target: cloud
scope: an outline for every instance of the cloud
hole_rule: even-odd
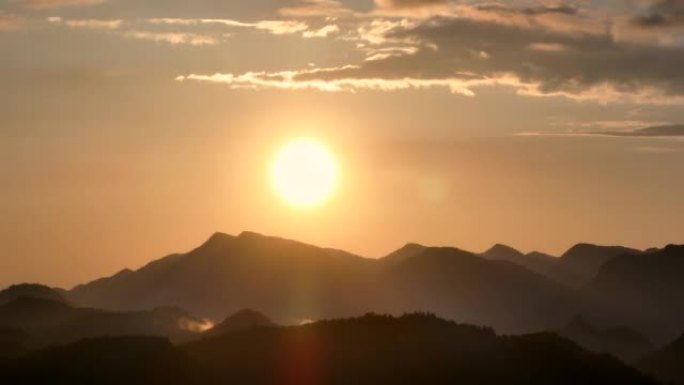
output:
[[[655,126],[627,131],[617,131],[597,132],[591,133],[595,135],[625,137],[684,137],[684,124],[680,125],[673,125]]]
[[[332,24],[324,26],[319,29],[315,30],[308,30],[303,32],[302,36],[306,38],[324,38],[329,36],[340,32],[339,26]]]
[[[283,16],[290,17],[302,17],[306,18],[313,17],[345,17],[360,16],[360,14],[344,6],[340,1],[334,0],[305,0],[296,5],[282,8],[278,10],[278,13]]]
[[[659,126],[665,126],[670,125],[669,122],[636,120],[605,120],[603,121],[582,121],[578,122],[574,121],[568,122],[558,122],[554,124],[555,126],[570,127],[574,129],[580,128],[586,131],[604,130],[613,131],[611,130],[628,131],[632,131],[646,127]]]
[[[684,139],[684,124],[672,124],[668,125],[660,125],[638,128],[623,128],[619,125],[610,125],[605,129],[600,130],[583,128],[587,126],[576,129],[572,129],[568,131],[560,132],[555,131],[537,132],[528,132],[516,134],[519,136],[583,136],[629,138],[667,138]],[[623,126],[628,127],[628,125]]]
[[[153,32],[147,31],[131,30],[123,33],[122,36],[132,39],[152,41],[154,42],[167,43],[173,45],[181,45],[202,46],[219,44],[220,40],[217,36],[192,33],[170,32]]]
[[[679,27],[684,27],[684,1],[680,0],[662,0],[656,2],[646,9],[646,11],[632,19],[632,23],[637,26],[644,28],[656,28]]]
[[[344,91],[361,89],[390,90],[445,87],[456,93],[467,95],[474,95],[477,87],[502,86],[511,87],[520,95],[543,97],[562,97],[576,100],[608,103],[684,104],[684,50],[667,47],[630,44],[614,40],[608,31],[576,34],[534,23],[525,25],[504,23],[486,18],[485,17],[434,17],[423,20],[374,20],[359,27],[357,38],[381,49],[391,47],[422,47],[407,52],[378,50],[371,60],[344,66],[313,71],[290,71],[291,76],[284,78],[277,74],[222,75],[221,82],[243,88],[250,84],[255,88],[263,87]],[[551,8],[521,8],[514,13],[537,20],[541,15],[558,14],[572,18],[584,18],[572,8],[555,7]],[[195,80],[216,80],[216,77],[195,74],[188,78]],[[468,79],[463,80],[463,74],[468,74]]]
[[[113,30],[118,29],[123,25],[123,20],[119,19],[113,20],[85,19],[73,20],[75,19],[64,19],[60,17],[50,17],[46,20],[52,24],[65,26],[70,28],[81,29],[90,29]]]
[[[448,0],[375,0],[376,5],[381,8],[412,8],[429,7],[440,6],[448,4]]]
[[[556,43],[545,43],[539,42],[541,43],[532,43],[527,47],[532,50],[544,52],[567,52],[570,48],[564,44]]]
[[[216,325],[212,321],[204,319],[199,321],[195,320],[186,317],[182,317],[178,322],[178,327],[183,330],[191,332],[198,333],[204,332],[214,327]]]
[[[658,0],[660,1],[650,2],[649,6],[637,13],[616,23],[613,28],[616,39],[631,42],[643,44],[679,47],[680,48],[684,47],[684,1],[680,0]]]
[[[305,22],[295,20],[265,20],[254,22],[245,22],[229,19],[193,19],[171,18],[156,18],[154,19],[149,19],[148,22],[154,24],[184,26],[211,25],[215,25],[236,28],[244,28],[267,32],[276,35],[282,35],[302,33],[310,29]]]
[[[44,9],[48,9],[64,7],[87,6],[95,5],[103,3],[108,0],[25,0],[21,2],[26,6],[30,8],[39,10]]]
[[[394,47],[372,48],[368,50],[367,55],[365,60],[368,61],[385,60],[389,58],[401,56],[406,55],[414,55],[419,52],[419,47],[407,46],[405,47]]]
[[[555,6],[541,5],[525,7],[515,7],[507,5],[497,4],[485,4],[474,7],[480,10],[502,13],[513,14],[521,14],[533,16],[548,14],[553,14],[576,15],[579,13],[578,9],[569,5],[557,5]]]
[[[466,96],[475,96],[470,88],[475,87],[502,85],[510,85],[519,86],[516,79],[502,75],[495,78],[485,78],[466,73],[456,74],[448,78],[427,78],[407,77],[390,79],[378,77],[336,77],[332,79],[325,79],[331,74],[348,71],[353,72],[360,68],[354,65],[334,68],[327,68],[299,71],[263,72],[250,72],[242,74],[223,74],[219,73],[211,75],[192,74],[177,76],[176,81],[194,81],[224,84],[234,89],[265,89],[269,88],[287,90],[314,90],[328,92],[354,92],[362,90],[393,91],[415,89],[445,88],[454,94]]]

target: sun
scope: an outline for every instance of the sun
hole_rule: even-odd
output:
[[[283,146],[276,155],[271,168],[271,178],[274,189],[281,199],[293,206],[303,208],[308,208],[317,206],[328,200],[334,193],[339,183],[339,168],[335,158],[325,145],[313,139],[307,138],[301,138],[290,142]]]

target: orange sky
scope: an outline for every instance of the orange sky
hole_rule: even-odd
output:
[[[684,53],[681,24],[642,28],[644,14],[659,13],[667,23],[678,5],[655,1],[630,4],[606,1],[572,2],[565,9],[530,0],[515,6],[492,8],[476,2],[398,2],[260,0],[245,6],[237,3],[111,0],[97,4],[20,1],[0,4],[0,240],[0,286],[23,281],[37,281],[66,287],[197,246],[216,231],[234,233],[250,230],[379,257],[408,242],[455,246],[479,252],[500,241],[525,251],[537,250],[558,254],[579,241],[647,248],[680,241],[684,223],[684,134],[682,101]],[[317,138],[332,150],[340,163],[341,183],[333,198],[315,210],[297,210],[276,197],[269,180],[269,165],[281,145],[301,136]],[[609,19],[612,29],[600,28]]]

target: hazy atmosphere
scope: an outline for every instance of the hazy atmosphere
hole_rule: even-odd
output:
[[[1,385],[426,385],[684,385],[684,0],[0,0],[0,373]]]
[[[378,258],[410,241],[431,245],[450,245],[479,253],[496,243],[559,255],[579,241],[644,248],[675,243],[684,231],[684,48],[684,4],[679,0],[591,0],[557,3],[538,0],[497,3],[475,1],[365,0],[254,1],[4,0],[0,2],[0,229],[0,286],[23,281],[36,281],[67,287],[197,246],[216,231],[236,234],[249,229]],[[310,138],[324,145],[338,167],[334,191],[314,207],[295,207],[274,190],[270,170],[280,148],[296,138]]]

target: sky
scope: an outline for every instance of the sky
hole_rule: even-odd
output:
[[[381,257],[408,242],[453,246],[479,252],[496,243],[558,255],[578,241],[646,248],[684,241],[684,0],[453,1],[437,0],[228,0],[0,0],[0,286],[29,281],[66,287],[141,265],[167,254],[191,250],[217,231],[234,234],[248,230],[346,250],[368,257]],[[270,163],[283,144],[300,137],[316,138],[333,153],[340,167],[339,188],[320,208],[303,210],[286,204],[274,192],[268,177]]]

